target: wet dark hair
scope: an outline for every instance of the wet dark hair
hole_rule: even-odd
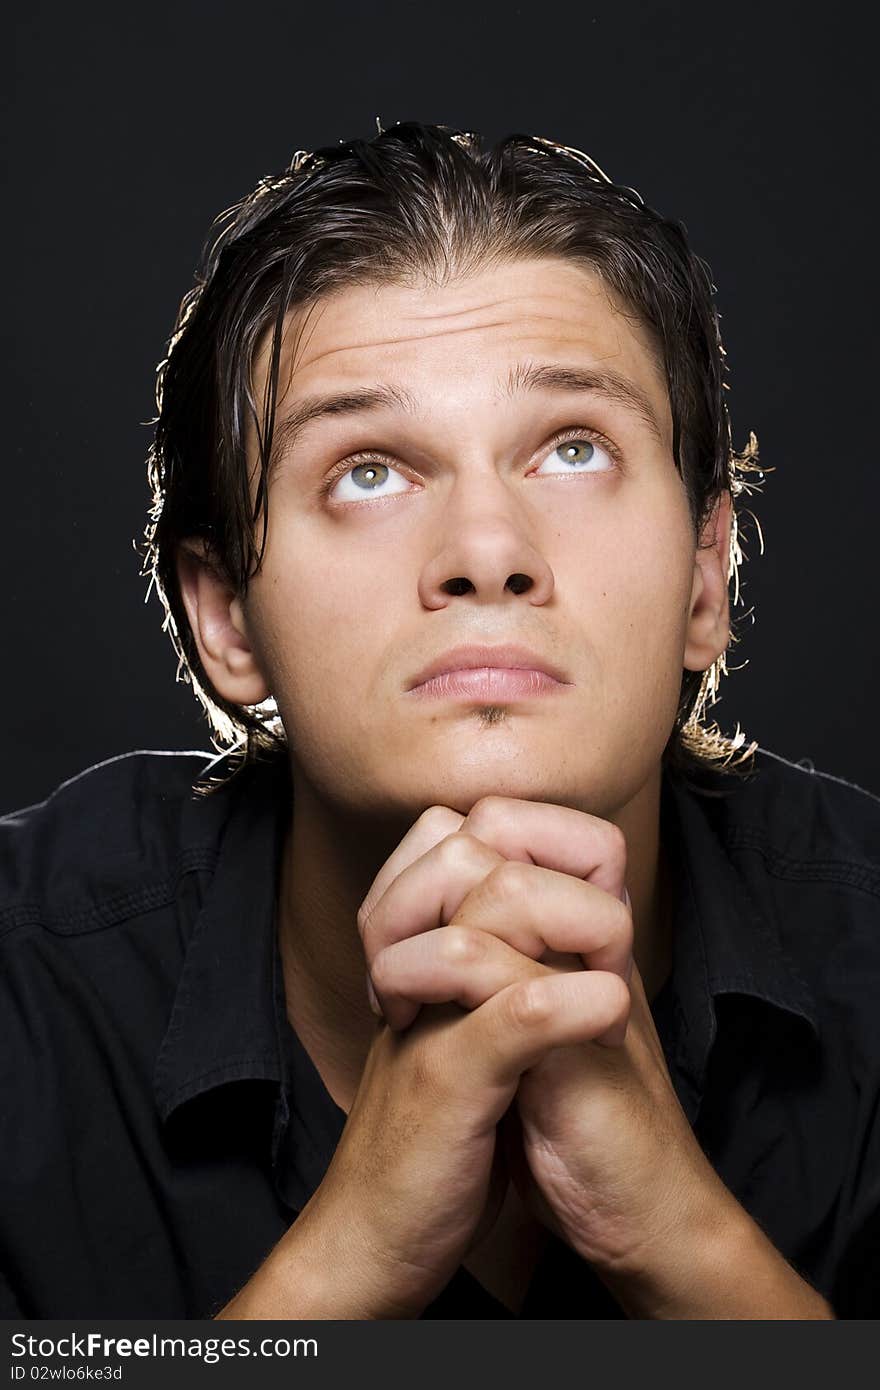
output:
[[[539,137],[511,134],[484,152],[477,134],[406,121],[375,135],[295,154],[284,174],[262,178],[252,192],[217,218],[157,374],[157,418],[147,464],[152,503],[142,545],[143,573],[155,585],[178,660],[177,679],[190,682],[208,717],[215,749],[228,755],[227,773],[196,788],[207,793],[253,761],[286,748],[286,736],[274,700],[242,708],[218,695],[202,666],[179,590],[175,556],[183,539],[201,537],[218,572],[242,597],[263,558],[268,520],[268,468],[272,445],[282,331],[288,310],[310,306],[325,293],[364,283],[415,283],[421,276],[439,284],[478,267],[516,258],[562,257],[592,269],[646,330],[667,380],[672,419],[674,460],[685,487],[696,542],[724,489],[734,498],[729,573],[738,603],[741,554],[736,500],[762,485],[754,434],[741,454],[733,451],[725,390],[726,366],[709,267],[689,249],[685,227],[648,207],[636,190],[613,183],[585,153]],[[722,770],[748,776],[756,746],[704,723],[727,668],[725,652],[706,672],[683,671],[679,708],[662,760],[699,785],[700,774]],[[252,369],[255,350],[271,328],[271,365],[263,402],[254,400]],[[259,469],[253,502],[246,452],[246,433],[257,439]],[[262,512],[263,536],[257,552],[257,524]]]

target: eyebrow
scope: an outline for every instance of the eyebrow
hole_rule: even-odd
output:
[[[325,417],[362,414],[385,409],[396,409],[411,414],[418,413],[418,404],[412,396],[401,388],[389,385],[305,398],[281,421],[276,423],[273,433],[268,471],[270,475],[284,455],[310,424]]]
[[[661,429],[649,397],[637,384],[624,375],[611,369],[591,369],[555,364],[540,364],[524,363],[512,368],[505,384],[505,395],[513,397],[522,392],[533,390],[591,393],[625,409],[640,420],[662,445],[663,441]]]
[[[649,398],[632,380],[611,369],[588,369],[551,363],[521,363],[511,369],[501,387],[501,396],[510,399],[530,391],[548,391],[589,393],[625,409],[643,423],[659,443],[663,443],[662,432]],[[417,416],[419,409],[418,403],[408,391],[393,385],[380,386],[305,398],[274,427],[269,464],[269,475],[276,468],[281,458],[311,424],[326,417],[359,415],[390,409]]]

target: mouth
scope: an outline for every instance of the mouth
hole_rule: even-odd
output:
[[[472,646],[455,648],[443,654],[420,672],[407,686],[408,693],[419,698],[456,698],[493,703],[560,692],[571,685],[564,672],[547,662],[536,653],[525,648],[509,646],[497,647]]]
[[[482,667],[457,669],[444,672],[412,687],[410,693],[419,699],[463,699],[470,702],[498,704],[515,699],[529,698],[563,691],[570,688],[568,683],[558,681],[544,671],[531,668]]]

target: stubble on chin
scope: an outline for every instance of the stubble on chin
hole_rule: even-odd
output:
[[[475,712],[480,728],[487,728],[495,727],[505,722],[508,716],[508,707],[497,705],[481,705]]]

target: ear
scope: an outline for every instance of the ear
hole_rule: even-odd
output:
[[[732,496],[725,488],[704,528],[695,554],[694,571],[684,658],[684,669],[703,672],[727,649],[730,638],[730,625],[728,580],[729,552],[732,517]]]
[[[262,703],[270,693],[249,640],[246,622],[240,598],[209,561],[206,545],[200,538],[189,538],[180,543],[177,556],[177,572],[182,598],[204,669],[218,693],[232,703],[246,705]]]

